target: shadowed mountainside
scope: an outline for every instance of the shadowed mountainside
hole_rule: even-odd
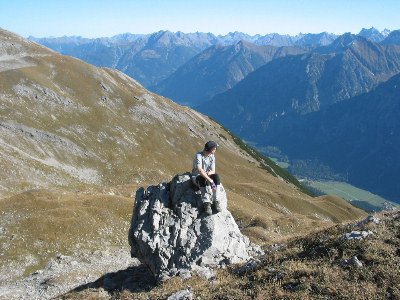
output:
[[[165,80],[155,87],[150,87],[151,90],[170,98],[180,104],[194,106],[210,99],[217,94],[221,93],[231,88],[253,71],[274,59],[288,55],[300,54],[310,51],[311,47],[298,46],[296,47],[278,47],[267,45],[257,46],[243,40],[236,44],[229,46],[222,46],[218,45],[209,48],[198,55],[185,64]]]
[[[274,60],[264,66],[251,73],[233,88],[224,93],[217,95],[208,103],[201,104],[197,108],[201,111],[215,118],[234,132],[247,139],[260,142],[253,137],[261,134],[267,130],[270,122],[288,114],[305,114],[325,108],[333,104],[367,92],[376,87],[379,83],[387,80],[400,71],[400,47],[396,45],[384,47],[360,37],[346,34],[337,39],[331,45],[317,49],[312,53],[282,57]]]
[[[400,189],[397,183],[397,174],[400,167],[400,160],[398,155],[400,151],[400,122],[398,117],[400,113],[400,74],[394,76],[388,81],[381,84],[371,92],[356,97],[347,101],[338,103],[325,110],[293,118],[288,117],[272,124],[265,137],[270,143],[278,147],[293,158],[316,158],[340,172],[348,174],[350,182],[380,195],[387,199],[399,202]]]
[[[400,30],[394,30],[380,43],[383,45],[389,45],[391,44],[400,45]]]

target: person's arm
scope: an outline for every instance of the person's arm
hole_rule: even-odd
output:
[[[215,164],[216,166],[215,162],[215,158],[216,157],[212,156],[212,160],[211,169],[208,173],[209,176],[215,174],[215,168],[216,170]]]
[[[205,178],[205,179],[211,183],[214,181],[209,177],[211,170],[208,175],[207,172],[200,167],[202,166],[197,166],[197,170],[201,176]]]

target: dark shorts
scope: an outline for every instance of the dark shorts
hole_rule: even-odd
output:
[[[203,176],[200,175],[196,177],[196,183],[201,187],[205,187],[208,182]],[[213,174],[209,176],[212,179],[216,185],[219,185],[220,183],[220,178],[218,174]]]

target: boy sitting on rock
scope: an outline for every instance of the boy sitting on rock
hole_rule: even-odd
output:
[[[214,202],[214,207],[217,212],[221,212],[220,199],[220,188],[219,190],[220,180],[219,175],[215,173],[215,158],[214,154],[218,148],[218,144],[213,141],[208,141],[205,145],[204,150],[196,153],[194,157],[192,173],[192,177],[193,183],[199,187],[201,192],[201,197],[205,214],[208,216],[212,214],[212,205]],[[212,188],[212,196],[207,190],[207,186]]]

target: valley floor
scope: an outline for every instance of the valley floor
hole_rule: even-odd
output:
[[[336,195],[343,198],[351,203],[355,206],[370,212],[379,211],[387,206],[396,207],[400,209],[400,205],[396,203],[387,200],[381,197],[370,192],[356,187],[352,185],[345,182],[333,181],[312,180],[302,181],[308,186],[309,186],[318,192],[324,194],[332,195]]]

